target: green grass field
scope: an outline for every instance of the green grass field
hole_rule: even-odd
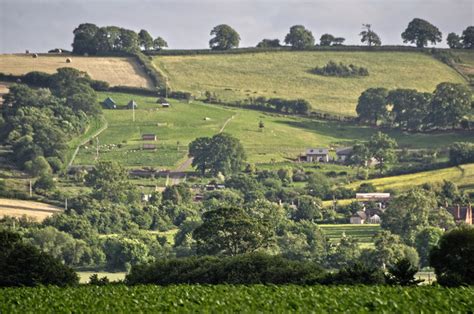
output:
[[[355,115],[355,107],[361,92],[370,87],[403,88],[410,88],[425,92],[432,92],[438,83],[447,81],[461,83],[467,82],[453,69],[426,54],[410,52],[337,52],[333,51],[299,52],[276,52],[216,55],[158,56],[154,58],[154,65],[166,75],[172,88],[178,90],[190,91],[198,97],[203,96],[205,91],[215,92],[219,99],[229,101],[260,96],[290,99],[302,98],[308,100],[314,109],[323,111],[348,115]],[[370,76],[361,78],[343,78],[319,76],[309,73],[312,68],[325,65],[329,60],[366,67]]]
[[[357,188],[362,182],[371,183],[376,187],[378,191],[383,191],[388,189],[399,190],[405,190],[415,186],[417,186],[427,182],[434,183],[441,183],[445,180],[451,181],[457,184],[461,188],[469,190],[474,189],[474,164],[469,164],[456,167],[447,168],[404,175],[381,178],[374,179],[363,181],[355,182],[346,186],[349,188]]]
[[[172,285],[164,287],[149,285],[130,287],[122,285],[99,286],[84,286],[68,288],[50,287],[24,288],[5,288],[0,290],[0,313],[91,313],[156,313],[160,312],[199,313],[359,313],[373,312],[378,313],[469,313],[474,307],[474,287],[444,288],[436,286],[402,287],[380,286],[339,286],[249,285],[216,285],[212,286],[190,285]]]
[[[360,225],[350,224],[330,224],[326,225],[319,225],[326,236],[332,242],[338,242],[342,235],[350,236],[358,240],[361,247],[365,248],[373,246],[373,236],[381,230],[380,225],[374,224],[364,224]]]
[[[306,118],[267,113],[251,110],[230,108],[207,104],[197,101],[189,103],[171,100],[172,108],[161,108],[153,97],[146,97],[117,93],[100,93],[100,101],[110,95],[119,105],[124,106],[133,98],[139,105],[135,111],[136,121],[132,122],[132,110],[124,109],[104,110],[104,116],[108,123],[108,127],[99,137],[99,160],[116,160],[130,167],[152,167],[172,169],[186,158],[188,144],[197,137],[210,136],[218,133],[226,121],[232,117],[226,125],[225,131],[240,139],[247,153],[249,162],[258,163],[280,162],[295,158],[309,147],[338,147],[352,145],[356,140],[367,141],[377,130],[373,128],[346,123],[314,120]],[[401,147],[416,148],[432,148],[446,146],[455,141],[474,141],[473,132],[452,132],[421,134],[408,134],[393,130],[387,133],[396,139]],[[77,166],[94,164],[96,155],[96,141],[82,146],[74,162]],[[140,136],[145,133],[155,133],[158,138],[155,151],[141,150],[143,143]],[[265,124],[263,131],[258,129],[259,120]]]

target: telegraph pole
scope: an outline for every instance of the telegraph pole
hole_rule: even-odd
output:
[[[32,196],[32,181],[30,178],[29,183],[29,194],[31,198]]]
[[[132,117],[134,123],[135,121],[135,106],[133,101],[132,106],[132,113],[133,119]]]

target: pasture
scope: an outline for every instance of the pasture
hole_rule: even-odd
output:
[[[277,52],[213,55],[155,56],[153,61],[155,66],[165,74],[172,89],[190,91],[198,97],[204,97],[205,91],[214,92],[222,101],[233,101],[253,97],[259,97],[292,99],[303,98],[310,102],[314,110],[347,115],[355,115],[355,108],[361,92],[370,87],[401,88],[409,88],[431,93],[440,82],[467,83],[455,70],[426,54],[411,52],[347,52],[325,51],[295,51],[293,52]],[[347,78],[318,76],[309,72],[313,67],[326,65],[330,60],[365,67],[369,70],[369,77]]]
[[[65,67],[72,67],[88,73],[93,79],[106,81],[112,86],[122,85],[127,86],[151,88],[152,84],[141,67],[133,58],[119,57],[91,57],[63,55],[46,55],[42,54],[35,58],[31,55],[21,54],[2,54],[0,57],[0,72],[7,74],[21,75],[33,71],[40,71],[48,73],[55,73],[58,68]],[[65,63],[68,56],[72,59],[72,63]]]
[[[331,121],[314,120],[309,118],[270,113],[205,104],[198,101],[188,103],[170,99],[171,108],[163,108],[156,102],[156,98],[119,93],[100,93],[98,98],[102,101],[109,96],[117,102],[119,109],[104,109],[104,116],[109,126],[99,137],[99,160],[116,160],[129,167],[154,167],[172,170],[178,164],[186,159],[188,144],[197,137],[210,136],[218,133],[225,124],[224,131],[240,139],[247,153],[249,162],[256,163],[282,162],[295,159],[309,147],[341,147],[351,145],[358,141],[366,141],[378,130],[370,127]],[[472,132],[419,133],[409,134],[394,130],[387,133],[396,139],[401,147],[414,148],[434,148],[448,145],[455,141],[474,141]],[[81,148],[73,164],[80,165],[90,165],[96,162],[97,144],[95,139]],[[140,135],[153,132],[157,137],[157,142],[143,142]],[[133,98],[139,106],[135,111],[135,122],[133,122],[133,111],[125,107]],[[156,144],[156,150],[142,150],[143,143]],[[258,127],[261,120],[264,124],[263,131]]]
[[[453,167],[410,174],[373,179],[369,180],[355,182],[348,185],[347,188],[356,188],[363,183],[371,183],[376,187],[378,191],[382,191],[390,189],[395,190],[406,190],[412,187],[420,185],[424,183],[441,183],[445,180],[454,182],[461,188],[469,190],[474,188],[473,184],[474,182],[474,164],[467,164],[456,167]]]
[[[365,248],[373,246],[373,237],[381,230],[380,225],[376,224],[364,224],[360,225],[350,224],[329,224],[325,225],[319,225],[326,237],[332,242],[338,242],[343,235],[352,237],[358,240],[360,246]]]
[[[402,287],[396,286],[343,286],[247,285],[175,285],[165,286],[145,285],[129,287],[122,285],[84,286],[64,288],[56,287],[16,288],[2,288],[0,295],[0,313],[40,313],[44,312],[63,313],[71,312],[80,313],[94,312],[103,313],[130,313],[135,312],[144,313],[169,312],[192,313],[196,312],[213,313],[340,313],[365,313],[369,312],[382,313],[410,313],[415,311],[422,313],[461,313],[468,312],[474,308],[474,287],[446,288],[435,286]]]
[[[38,202],[12,199],[8,199],[0,198],[0,218],[7,216],[20,218],[26,216],[39,222],[56,213],[62,212],[61,208],[49,204]]]

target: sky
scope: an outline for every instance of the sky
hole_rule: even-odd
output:
[[[73,38],[72,30],[81,23],[87,22],[103,26],[113,25],[135,30],[146,29],[155,37],[161,36],[168,42],[169,48],[182,49],[208,48],[209,32],[217,24],[229,24],[241,35],[241,47],[255,46],[262,38],[276,38],[283,40],[290,27],[296,24],[300,24],[311,30],[318,43],[322,34],[327,33],[346,38],[346,44],[361,44],[359,35],[363,23],[369,23],[382,40],[382,44],[392,45],[403,44],[400,35],[412,19],[416,17],[424,19],[438,27],[443,34],[443,42],[436,47],[446,47],[445,40],[447,33],[454,32],[460,34],[468,25],[474,25],[474,1],[469,0],[274,0],[83,0],[0,0],[0,53],[23,52],[27,49],[33,52],[43,52],[55,48],[70,49]]]

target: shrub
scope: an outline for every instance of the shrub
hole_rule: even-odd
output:
[[[18,234],[4,230],[0,232],[0,286],[26,286],[49,285],[55,285],[62,286],[78,284],[78,275],[69,267],[62,264],[60,260],[40,251],[34,247],[21,242],[21,238]]]
[[[325,76],[347,77],[366,76],[370,75],[367,68],[355,66],[356,65],[351,64],[347,66],[342,63],[337,63],[333,61],[329,61],[328,64],[322,67],[317,67],[312,70],[312,73]]]
[[[446,233],[442,236],[437,247],[433,248],[430,254],[430,265],[435,269],[435,273],[437,277],[437,281],[442,285],[447,286],[474,285],[474,268],[471,266],[474,265],[474,228],[466,226]]]
[[[474,162],[474,144],[465,142],[457,142],[452,145],[449,150],[449,159],[452,164],[455,165],[470,163]]]
[[[324,274],[324,270],[312,263],[297,261],[291,261],[282,257],[256,253],[230,257],[193,257],[177,259],[168,259],[160,260],[152,264],[134,266],[126,277],[126,283],[131,285],[142,284],[157,284],[161,285],[176,284],[218,284],[222,283],[233,284],[286,284],[290,283],[299,284],[315,282]]]

